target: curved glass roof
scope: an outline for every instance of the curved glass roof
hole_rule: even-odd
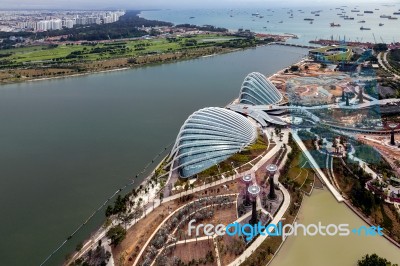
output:
[[[170,157],[174,156],[175,165],[173,169],[179,169],[181,177],[190,177],[226,159],[254,141],[257,136],[257,130],[249,120],[233,111],[224,108],[214,107],[208,107],[195,112],[187,119],[181,128],[171,153]]]
[[[240,93],[239,100],[241,104],[258,105],[267,105],[279,103],[283,98],[282,94],[278,90],[265,76],[257,72],[253,72],[247,75],[242,85]]]

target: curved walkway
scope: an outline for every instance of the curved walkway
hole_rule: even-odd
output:
[[[237,266],[244,262],[246,258],[250,256],[256,249],[268,236],[268,234],[264,235],[259,235],[255,241],[249,246],[248,246],[244,252],[231,263],[230,262],[229,266]],[[278,182],[279,183],[277,183],[284,196],[284,200],[280,209],[271,222],[271,224],[278,224],[281,220],[283,216],[288,208],[290,204],[290,195],[286,188]],[[273,229],[272,228],[268,228],[268,233],[272,233]]]
[[[398,75],[388,68],[387,67],[387,66],[391,67],[391,66],[387,59],[387,55],[389,51],[385,51],[387,52],[382,52],[379,54],[378,55],[378,62],[385,70],[389,72],[397,79],[399,79],[400,77],[399,75]]]

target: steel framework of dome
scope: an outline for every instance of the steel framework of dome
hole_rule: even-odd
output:
[[[170,157],[175,162],[173,168],[174,170],[178,169],[181,176],[186,178],[194,175],[226,159],[235,153],[239,151],[256,140],[257,136],[257,131],[255,127],[249,120],[233,111],[224,108],[214,107],[209,107],[197,111],[190,116],[185,122],[181,128],[171,152]]]
[[[257,72],[253,72],[246,76],[241,87],[239,98],[239,102],[242,104],[257,105],[266,105],[275,104],[283,100],[283,96],[278,90],[265,76]]]

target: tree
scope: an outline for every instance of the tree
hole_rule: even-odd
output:
[[[113,213],[113,208],[109,205],[108,205],[105,212],[106,217],[110,217]]]
[[[375,44],[373,48],[373,50],[375,50],[377,52],[387,51],[388,49],[387,44],[383,43],[377,43],[379,44]]]
[[[139,206],[135,207],[135,208],[132,213],[133,215],[134,222],[136,223],[137,219],[139,219],[143,214],[143,209]]]
[[[292,65],[290,68],[291,71],[294,72],[299,71],[299,66],[295,65]]]
[[[112,243],[115,247],[116,246],[124,240],[126,236],[126,230],[120,225],[118,225],[113,227],[106,233],[107,239],[108,237],[111,241],[111,245]]]
[[[364,102],[363,97],[363,88],[360,87],[359,96],[358,94],[359,98],[359,103],[363,103]]]
[[[189,188],[189,182],[186,182],[184,186],[185,193],[186,192],[187,192]]]
[[[118,217],[124,224],[125,230],[127,226],[127,225],[131,220],[135,218],[135,216],[132,212],[131,214],[125,213],[121,213],[117,215],[119,216]]]
[[[363,260],[359,260],[357,265],[360,266],[398,266],[397,264],[393,264],[389,261],[388,261],[384,258],[380,257],[376,254],[369,255],[367,254],[361,259]]]

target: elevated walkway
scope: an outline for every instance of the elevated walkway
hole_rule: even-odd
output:
[[[322,171],[318,164],[307,149],[295,130],[292,133],[293,138],[299,146],[303,153],[307,158],[317,175],[325,184],[329,190],[339,203],[344,201],[344,199],[342,196],[335,188],[330,182],[328,178]]]

